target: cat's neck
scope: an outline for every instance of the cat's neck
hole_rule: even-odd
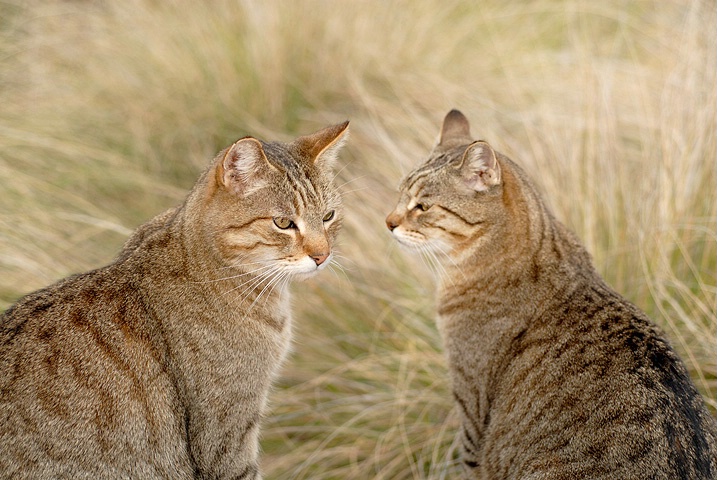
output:
[[[587,277],[596,278],[589,256],[575,236],[554,218],[543,203],[535,189],[511,164],[506,163],[504,168],[506,188],[503,193],[507,221],[489,236],[490,245],[480,244],[472,251],[468,250],[462,261],[446,266],[447,274],[441,279],[438,290],[438,327],[441,332],[452,370],[453,381],[467,388],[478,386],[483,395],[489,395],[494,381],[507,363],[512,343],[531,327],[534,321],[584,283]],[[480,405],[488,406],[487,400]]]
[[[441,277],[438,290],[440,307],[445,313],[459,308],[471,299],[493,307],[487,311],[478,310],[474,314],[484,318],[507,316],[515,317],[517,311],[532,312],[536,311],[558,292],[566,291],[577,273],[592,269],[590,258],[575,236],[553,217],[533,185],[515,164],[502,156],[501,161],[504,178],[502,201],[505,209],[505,221],[486,234],[482,232],[472,246],[466,249],[461,257],[444,265],[447,273]]]
[[[182,291],[182,297],[171,303],[171,308],[176,309],[173,316],[190,304],[204,304],[207,310],[212,310],[217,323],[227,324],[234,320],[249,316],[273,325],[277,328],[286,321],[289,292],[285,281],[273,281],[267,274],[267,269],[254,265],[227,266],[196,233],[199,229],[195,224],[195,217],[186,204],[161,214],[138,228],[126,244],[117,260],[131,270],[142,271],[147,280],[157,279],[151,288],[156,296],[168,291],[169,285],[161,285],[171,279],[171,287]]]

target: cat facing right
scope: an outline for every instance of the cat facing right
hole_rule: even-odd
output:
[[[662,333],[644,313],[609,287],[599,275],[578,238],[553,217],[523,169],[485,142],[472,140],[468,119],[455,109],[445,117],[439,141],[427,159],[401,182],[399,203],[385,221],[398,243],[441,259],[437,323],[446,350],[454,397],[461,417],[461,461],[471,479],[717,479],[717,424],[688,375],[687,370]]]
[[[332,166],[348,135],[348,121],[284,143],[244,137],[218,153],[182,203],[138,227],[115,260],[104,267],[74,275],[24,297],[0,315],[0,479],[207,479],[261,480],[259,449],[260,430],[271,386],[290,350],[293,320],[288,280],[312,276],[329,265],[343,217],[339,192],[333,184]]]

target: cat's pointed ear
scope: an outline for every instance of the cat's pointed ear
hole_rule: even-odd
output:
[[[327,127],[312,134],[297,138],[293,143],[302,156],[322,168],[331,169],[337,157],[338,153],[345,143],[348,137],[349,129],[349,120],[345,122]]]
[[[476,191],[486,191],[495,186],[501,184],[501,170],[495,152],[487,142],[481,141],[477,141],[470,145],[466,150],[463,156],[460,168],[462,179],[468,187]]]
[[[465,144],[471,142],[470,126],[468,119],[459,111],[453,108],[446,116],[443,123],[438,144],[441,145],[445,145],[453,143],[461,143]]]
[[[246,195],[259,189],[267,184],[266,173],[274,168],[266,158],[261,142],[252,137],[246,137],[239,140],[226,150],[217,167],[217,179],[219,183],[229,190],[239,194]]]

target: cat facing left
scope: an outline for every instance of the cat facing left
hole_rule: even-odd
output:
[[[258,458],[260,424],[269,388],[288,352],[291,336],[291,313],[287,283],[294,278],[308,277],[329,265],[342,218],[339,192],[332,182],[332,166],[348,135],[348,121],[287,142],[264,142],[245,136],[218,154],[182,203],[137,228],[113,263],[90,272],[74,275],[22,298],[0,316],[0,478],[208,478],[261,479]]]

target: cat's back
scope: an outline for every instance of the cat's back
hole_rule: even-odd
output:
[[[0,317],[0,470],[4,475],[38,477],[70,476],[74,478],[116,476],[141,473],[145,477],[182,477],[183,449],[181,442],[181,418],[174,418],[179,400],[168,373],[167,356],[161,336],[136,282],[137,274],[125,260],[90,272],[70,277],[21,299]],[[161,445],[167,461],[156,462],[147,458]]]
[[[156,267],[156,252],[151,251],[153,245],[164,241],[165,234],[157,233],[154,219],[141,227],[130,237],[118,259],[106,266],[86,272],[69,276],[51,285],[26,295],[6,310],[0,317],[0,350],[3,354],[3,358],[14,350],[26,351],[41,347],[44,341],[50,340],[58,342],[69,349],[73,347],[73,341],[82,338],[81,332],[95,332],[88,336],[97,341],[116,327],[124,333],[124,339],[129,340],[145,335],[154,328],[151,324],[151,317],[145,296],[143,281],[161,274]],[[154,229],[153,235],[139,236],[150,228]]]
[[[485,453],[494,474],[502,478],[521,478],[533,472],[537,478],[717,478],[717,424],[690,380],[686,369],[659,329],[636,307],[625,300],[593,275],[586,275],[577,281],[572,290],[559,297],[526,328],[515,336],[511,346],[510,357],[492,403]]]

